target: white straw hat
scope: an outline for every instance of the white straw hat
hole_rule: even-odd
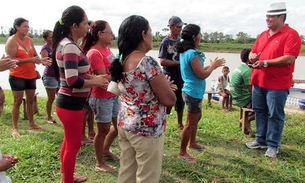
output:
[[[284,2],[279,2],[277,3],[272,3],[269,7],[267,11],[266,15],[275,15],[286,14],[287,12],[286,7],[286,3]]]

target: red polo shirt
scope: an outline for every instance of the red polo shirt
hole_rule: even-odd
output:
[[[262,32],[258,37],[255,43],[252,48],[251,53],[261,53],[259,60],[267,60],[272,59],[286,55],[291,55],[297,58],[300,52],[301,46],[301,38],[298,33],[298,32],[291,28],[286,24],[281,30],[269,38],[269,30]],[[292,74],[294,70],[295,63],[281,66],[276,66],[270,65],[267,67],[263,67],[259,69],[253,69],[251,76],[251,85],[257,85],[262,88],[277,90],[289,89],[291,86],[292,78]]]

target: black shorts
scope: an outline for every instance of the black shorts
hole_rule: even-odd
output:
[[[16,91],[31,90],[35,90],[36,88],[36,79],[28,79],[20,78],[13,76],[9,76],[9,81],[11,88],[12,91]]]
[[[182,95],[183,80],[182,79],[178,80],[180,79],[174,79],[174,84],[178,85],[177,86],[177,90],[174,92],[176,96],[176,98],[175,111],[180,112],[184,110],[184,106],[185,104],[183,100]],[[167,107],[167,114],[170,114],[171,110],[172,107]]]

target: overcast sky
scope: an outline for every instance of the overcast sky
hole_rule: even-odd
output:
[[[135,14],[144,16],[149,21],[154,33],[158,31],[165,35],[162,29],[167,27],[168,19],[173,15],[179,16],[185,23],[192,23],[200,25],[202,32],[212,33],[216,31],[235,36],[240,31],[247,33],[252,37],[256,37],[260,33],[267,28],[265,20],[266,18],[265,14],[267,9],[271,3],[280,1],[268,0],[187,0],[189,1],[181,0],[46,0],[48,1],[36,0],[27,1],[21,0],[6,0],[1,3],[0,18],[0,26],[12,27],[15,18],[22,17],[29,20],[30,27],[37,29],[53,29],[55,22],[60,18],[63,11],[70,5],[79,5],[85,10],[90,20],[105,20],[109,23],[116,35],[121,22],[130,15]],[[298,31],[300,35],[305,35],[305,0],[287,0],[286,5],[288,12],[286,23]]]

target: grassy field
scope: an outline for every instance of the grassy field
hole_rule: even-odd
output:
[[[264,150],[250,150],[245,147],[245,143],[254,139],[242,133],[238,123],[239,114],[239,110],[225,113],[221,112],[220,104],[213,102],[211,108],[205,101],[203,104],[203,115],[198,127],[197,141],[204,144],[208,147],[202,152],[191,150],[188,152],[199,160],[194,165],[183,161],[177,158],[180,141],[181,131],[176,129],[176,114],[168,115],[168,122],[165,140],[165,155],[163,159],[161,183],[217,183],[230,182],[234,183],[247,182],[251,183],[264,182],[268,183],[275,182],[304,182],[305,178],[305,155],[304,150],[305,138],[305,114],[287,114],[285,127],[280,152],[277,159],[271,159],[264,157]],[[20,111],[19,129],[21,136],[17,138],[11,137],[11,114],[12,98],[10,90],[5,90],[6,98],[5,106],[2,117],[0,119],[0,144],[2,152],[16,155],[20,159],[17,165],[6,173],[12,178],[14,183],[44,183],[59,182],[60,178],[60,168],[59,151],[63,135],[61,124],[55,114],[54,117],[59,123],[54,125],[46,123],[45,104],[46,98],[38,97],[39,114],[35,114],[36,122],[44,127],[45,131],[32,131],[28,130],[28,121],[22,120],[23,114],[23,110]],[[80,175],[84,175],[88,177],[88,183],[115,183],[117,179],[117,172],[111,174],[98,172],[94,171],[95,163],[94,146],[82,146],[77,157],[76,170],[76,174]],[[116,139],[113,145],[112,150],[119,155],[120,150]],[[110,165],[115,166],[119,168],[119,162],[107,160]],[[255,124],[252,122],[252,128],[255,129]]]

